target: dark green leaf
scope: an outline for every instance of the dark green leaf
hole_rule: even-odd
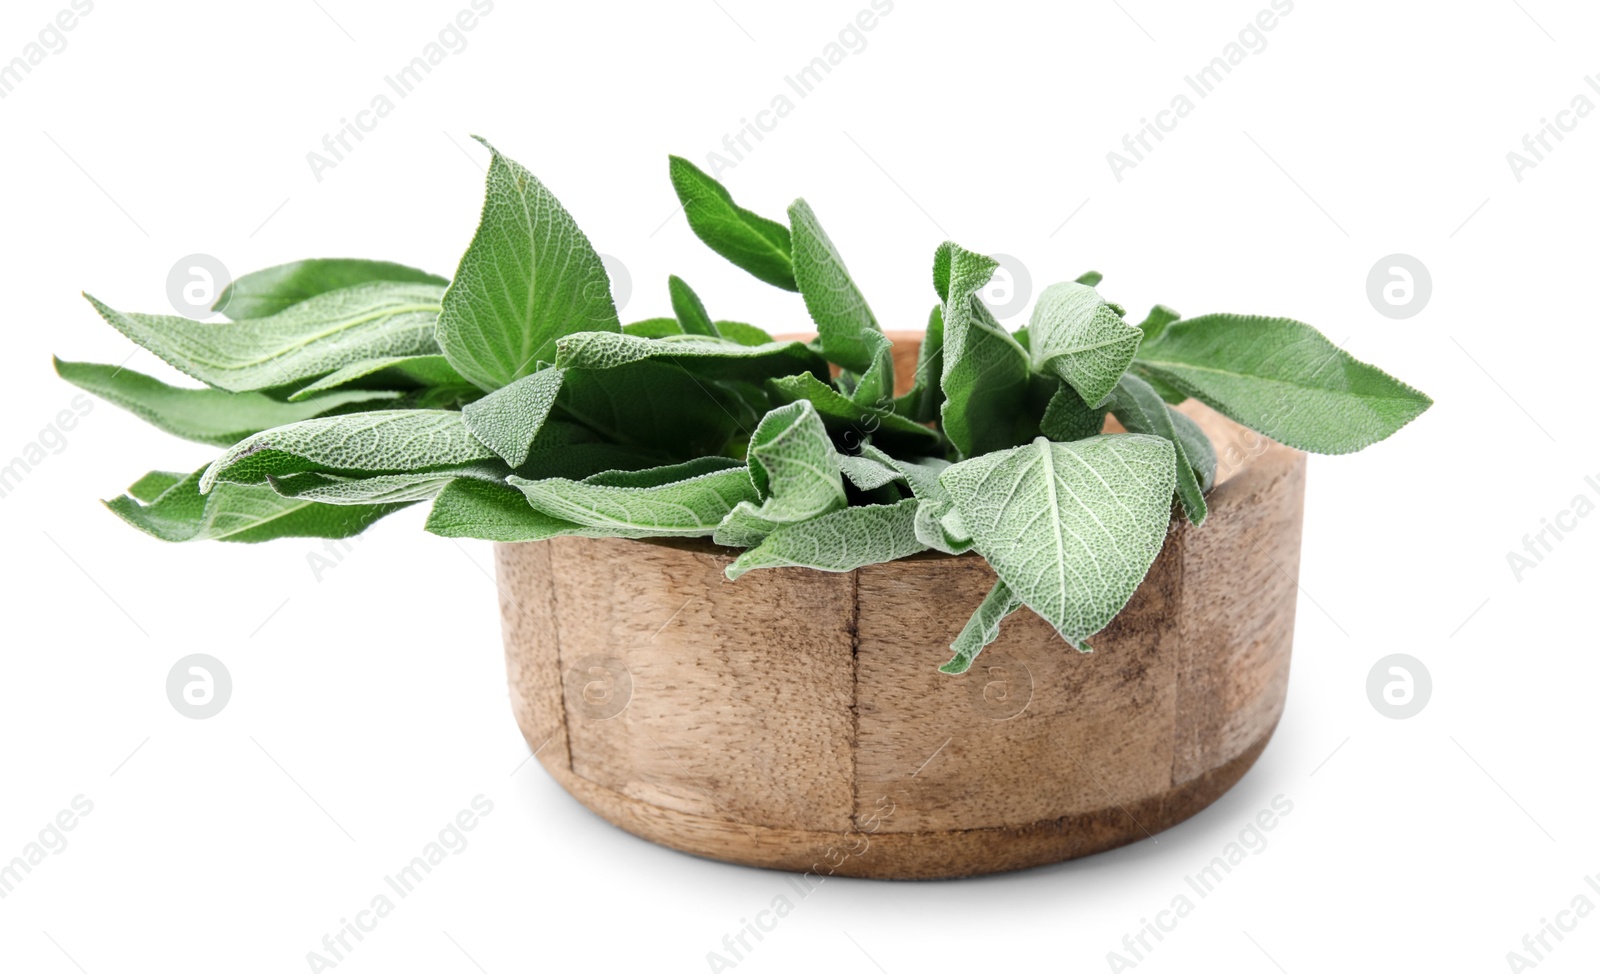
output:
[[[65,362],[55,358],[56,371],[64,379],[131,412],[165,432],[199,442],[226,447],[264,429],[294,423],[354,404],[394,398],[398,393],[375,391],[339,392],[297,403],[286,403],[256,392],[233,393],[211,388],[191,389],[174,387],[131,370],[110,365]]]
[[[784,225],[737,206],[722,184],[683,159],[673,155],[669,167],[672,182],[692,231],[712,250],[764,282],[792,291],[797,290],[790,255],[790,232]]]
[[[244,275],[227,286],[218,297],[212,309],[235,321],[268,317],[304,300],[332,291],[373,282],[422,283],[443,287],[449,283],[447,279],[421,270],[392,262],[357,259],[311,259],[282,264]]]
[[[683,334],[698,335],[709,337],[720,337],[703,303],[696,293],[680,277],[669,275],[669,287],[670,297],[676,320]]]

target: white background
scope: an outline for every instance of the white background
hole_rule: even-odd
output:
[[[931,302],[930,257],[941,239],[1020,260],[1038,289],[1097,267],[1112,301],[1298,317],[1434,396],[1438,405],[1394,438],[1356,456],[1311,459],[1293,676],[1284,721],[1256,768],[1215,806],[1154,840],[1066,865],[977,880],[913,885],[833,879],[795,907],[738,971],[1108,970],[1112,951],[1279,794],[1294,805],[1269,840],[1137,967],[1141,972],[1502,971],[1522,938],[1568,905],[1600,866],[1593,826],[1598,517],[1587,518],[1519,582],[1505,556],[1600,480],[1593,397],[1597,117],[1586,118],[1519,182],[1505,156],[1574,98],[1599,66],[1600,10],[1571,1],[1483,0],[1460,4],[1298,0],[1259,47],[1138,166],[1115,179],[1105,157],[1248,24],[1268,2],[896,2],[866,40],[724,177],[741,203],[773,216],[800,193],[815,206],[886,326],[919,327]],[[0,503],[5,636],[0,654],[0,861],[15,855],[78,794],[94,809],[0,905],[0,969],[31,972],[292,971],[477,794],[494,802],[471,839],[340,964],[339,971],[708,970],[707,953],[788,887],[782,875],[692,859],[615,831],[564,794],[527,755],[507,703],[489,545],[426,536],[418,509],[382,521],[318,578],[309,564],[320,543],[164,546],[98,507],[148,469],[193,470],[215,451],[168,437],[100,402]],[[450,274],[476,223],[486,153],[467,138],[479,132],[540,175],[633,282],[624,321],[666,313],[666,274],[686,276],[717,315],[786,330],[804,326],[799,299],[756,282],[697,244],[674,205],[665,155],[703,160],[867,7],[867,0],[495,4],[475,32],[320,182],[305,157],[448,24],[468,0],[99,3],[0,103],[6,382],[0,388],[0,464],[22,453],[73,398],[48,356],[121,363],[132,349],[77,296],[85,288],[119,308],[167,311],[167,274],[185,254],[214,254],[236,274],[303,256],[379,256]],[[163,688],[171,664],[195,651],[220,657],[234,677],[232,702],[208,721],[177,714]],[[1396,651],[1417,656],[1433,675],[1433,699],[1418,717],[1393,721],[1368,702],[1367,670]],[[1420,315],[1392,321],[1368,303],[1368,269],[1390,253],[1414,254],[1432,271],[1433,296]],[[67,1],[8,0],[0,14],[0,62],[20,54]],[[1591,972],[1600,961],[1600,913],[1581,920],[1537,970]],[[174,375],[142,350],[128,367]]]

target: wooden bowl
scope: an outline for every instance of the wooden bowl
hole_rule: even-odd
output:
[[[1181,407],[1213,437],[1220,463],[1206,524],[1197,529],[1176,517],[1164,548],[1129,604],[1080,656],[1026,607],[1015,613],[965,677],[940,675],[951,641],[996,579],[980,556],[925,554],[840,575],[800,569],[762,570],[730,583],[721,573],[737,553],[700,540],[655,542],[574,538],[496,546],[509,677],[517,722],[546,770],[582,803],[617,826],[656,843],[717,860],[814,874],[913,879],[961,877],[1054,863],[1135,842],[1198,813],[1238,781],[1262,752],[1283,710],[1295,611],[1306,458],[1191,402]],[[897,333],[897,373],[909,380],[920,333]]]

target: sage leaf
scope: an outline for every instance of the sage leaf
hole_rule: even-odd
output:
[[[802,567],[831,572],[846,572],[868,565],[896,560],[926,549],[915,535],[914,522],[918,501],[909,498],[894,504],[848,507],[809,520],[790,523],[778,527],[757,546],[741,554],[724,572],[733,581],[751,570],[784,567]]]
[[[997,322],[977,297],[977,292],[988,283],[998,262],[947,241],[936,250],[933,276],[941,294],[944,327],[942,389],[946,400],[940,410],[942,428],[961,455],[969,457],[1007,448],[1025,441],[1037,431],[1026,408],[1031,383],[1028,354]]]
[[[519,466],[526,462],[536,438],[556,401],[565,373],[559,368],[548,368],[513,382],[464,407],[461,412],[463,422],[471,433],[513,467]]]
[[[201,493],[209,492],[217,483],[257,484],[269,478],[310,471],[343,475],[422,472],[494,458],[494,453],[469,432],[459,412],[443,410],[389,410],[313,419],[264,431],[237,443],[209,466],[200,482]]]
[[[1049,439],[1058,442],[1069,442],[1097,435],[1103,431],[1106,409],[1089,406],[1070,384],[1061,382],[1049,401],[1040,422],[1040,433]]]
[[[1143,335],[1140,329],[1125,323],[1120,314],[1091,287],[1073,282],[1050,285],[1040,295],[1029,322],[1030,352],[1035,370],[1054,373],[1071,386],[1086,403],[1097,406],[1111,392],[1132,361]]]
[[[430,387],[464,388],[476,389],[455,371],[441,354],[398,356],[361,360],[342,367],[293,392],[287,399],[292,402],[307,399],[338,388],[355,385],[362,389],[407,390]]]
[[[293,305],[328,292],[373,282],[417,283],[445,287],[449,280],[434,274],[393,262],[359,259],[309,259],[278,265],[244,275],[227,285],[214,303],[213,309],[236,321],[271,316]]]
[[[776,341],[769,333],[759,327],[741,322],[720,320],[713,323],[718,334],[723,338],[747,346],[756,346],[772,344]]]
[[[579,526],[603,531],[608,536],[631,538],[709,536],[739,502],[759,499],[746,469],[734,468],[649,487],[622,487],[558,479],[532,480],[513,475],[506,482],[520,490],[536,510]]]
[[[768,412],[752,434],[747,449],[748,472],[757,494],[757,500],[738,503],[723,520],[712,537],[715,543],[730,547],[749,547],[757,544],[781,524],[810,519],[843,507],[848,503],[842,479],[839,456],[819,415],[811,403],[802,400]]]
[[[669,160],[670,177],[691,229],[712,250],[764,282],[791,291],[798,291],[790,255],[791,245],[790,231],[783,224],[760,216],[736,205],[722,184],[684,159],[673,155]]]
[[[222,484],[204,495],[199,489],[204,470],[194,472],[143,503],[134,491],[105,503],[108,508],[128,523],[150,535],[169,542],[213,540],[236,542],[260,542],[282,537],[346,538],[358,534],[378,519],[406,505],[400,504],[336,506],[280,496],[269,487]],[[134,487],[149,486],[150,474]]]
[[[706,456],[675,464],[636,469],[615,469],[599,472],[582,478],[583,483],[589,485],[637,488],[658,487],[701,476],[733,469],[744,469],[746,465],[729,457],[715,456]]]
[[[873,491],[890,484],[904,481],[904,475],[893,466],[864,454],[858,455],[839,454],[837,458],[839,470],[854,487],[861,491]]]
[[[558,415],[577,421],[610,442],[661,453],[675,460],[722,452],[737,431],[747,431],[754,420],[746,403],[736,392],[711,379],[699,378],[676,363],[644,360],[602,369],[567,368],[557,400]]]
[[[766,386],[779,401],[789,403],[805,400],[813,405],[830,432],[849,449],[855,449],[869,437],[885,448],[910,455],[924,455],[942,452],[943,442],[938,432],[886,409],[857,403],[831,386],[808,373],[770,380]]]
[[[644,320],[622,325],[622,333],[641,338],[654,339],[683,334],[683,329],[676,318],[668,317],[662,317]]]
[[[502,482],[508,471],[502,464],[486,463],[424,472],[353,477],[313,472],[306,472],[268,478],[269,486],[282,496],[334,505],[408,503],[431,499],[453,480],[464,478]]]
[[[354,362],[380,357],[434,354],[438,349],[432,334],[440,306],[440,291],[435,285],[375,282],[318,295],[268,317],[227,323],[206,323],[179,316],[120,313],[87,294],[88,300],[108,323],[179,370],[211,386],[233,392],[260,391],[327,374]]]
[[[434,498],[424,529],[441,537],[482,539],[503,542],[537,541],[568,534],[602,536],[605,532],[589,530],[535,510],[520,491],[505,484],[474,479],[455,479],[444,487]]]
[[[1022,605],[1021,601],[1003,581],[997,581],[952,643],[953,659],[939,667],[939,672],[951,675],[966,673],[981,650],[998,638],[1000,625],[1003,620]]]
[[[66,362],[55,358],[55,370],[65,380],[131,412],[160,429],[190,440],[225,448],[260,430],[297,422],[359,403],[369,403],[395,397],[400,393],[377,391],[337,392],[303,402],[283,402],[257,392],[233,393],[211,388],[190,389],[171,386],[156,379],[122,367],[99,364]]]
[[[940,474],[952,464],[940,458],[924,458],[908,461],[895,458],[870,443],[862,446],[862,457],[893,468],[899,473],[918,502],[912,529],[919,542],[925,546],[949,554],[961,554],[972,547],[971,536],[959,523],[959,514],[955,510],[948,493],[939,480]]]
[[[676,320],[682,333],[716,338],[720,336],[702,301],[682,279],[676,276],[669,276],[669,287],[670,297]]]
[[[1217,455],[1209,437],[1195,421],[1185,414],[1169,405],[1168,410],[1179,442],[1203,492],[1209,491],[1214,484],[1217,466]]]
[[[554,361],[556,341],[565,335],[588,330],[619,332],[620,328],[606,270],[592,245],[554,195],[532,174],[481,139],[492,154],[480,224],[443,299],[436,339],[450,362],[465,378],[489,392],[537,370],[539,363]]]
[[[1174,410],[1143,380],[1130,374],[1122,377],[1110,398],[1111,411],[1130,433],[1151,434],[1168,440],[1175,448],[1175,490],[1188,520],[1197,525],[1203,523],[1207,513],[1204,488],[1196,467],[1203,469],[1208,460],[1211,473],[1215,471],[1215,455],[1208,442],[1203,454],[1191,459],[1189,449],[1191,445],[1200,450],[1191,433],[1187,438],[1179,435],[1175,417],[1187,418]]]
[[[185,479],[188,475],[179,472],[151,471],[143,476],[127,489],[127,494],[140,502],[149,503],[155,500],[163,493]]]
[[[1114,433],[1068,443],[1053,443],[1040,436],[1030,444],[962,461],[946,469],[940,477],[977,549],[1011,590],[1074,646],[1105,626],[1132,596],[1164,543],[1174,488],[1174,446],[1154,436]]]
[[[659,450],[630,445],[607,442],[599,433],[574,421],[552,415],[544,423],[534,441],[527,460],[516,468],[516,474],[533,479],[559,478],[579,480],[608,471],[628,471],[654,468],[673,463],[675,459]]]
[[[1153,307],[1139,327],[1143,335],[1143,342],[1151,342],[1158,338],[1168,325],[1180,319],[1181,315],[1176,311],[1164,305],[1157,304]]]
[[[585,332],[564,338],[559,342],[555,362],[558,367],[578,369],[607,369],[643,361],[665,362],[701,378],[718,379],[740,379],[754,381],[806,372],[825,378],[828,374],[826,364],[804,341],[786,341],[749,345],[728,339],[686,335],[654,339],[621,333]]]
[[[1217,314],[1170,323],[1155,340],[1140,349],[1138,362],[1163,381],[1282,444],[1315,453],[1336,454],[1352,453],[1389,436],[1432,406],[1432,399],[1375,367],[1355,359],[1310,326],[1290,319]]]
[[[839,253],[821,226],[810,206],[803,200],[796,200],[789,208],[793,246],[794,276],[811,317],[816,324],[824,357],[848,370],[862,374],[873,368],[886,369],[887,381],[882,387],[893,390],[892,358],[879,356],[888,344],[863,296],[851,278]]]

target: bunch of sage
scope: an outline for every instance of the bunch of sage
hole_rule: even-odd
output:
[[[909,390],[897,396],[891,344],[811,206],[797,199],[782,223],[739,207],[723,186],[680,157],[670,159],[670,177],[692,231],[715,252],[764,282],[800,294],[818,337],[780,342],[755,325],[716,319],[684,280],[669,279],[672,316],[621,324],[602,259],[565,209],[534,175],[492,148],[480,225],[451,280],[385,261],[311,259],[245,275],[218,297],[224,323],[118,311],[90,297],[104,320],[204,387],[183,389],[121,367],[57,361],[59,375],[173,434],[226,448],[213,463],[190,473],[149,472],[108,506],[131,524],[163,540],[261,541],[285,536],[345,538],[407,504],[430,503],[426,529],[439,535],[524,543],[564,535],[627,538],[702,537],[741,551],[726,575],[789,565],[839,573],[929,550],[985,557],[999,580],[954,641],[945,673],[963,673],[1010,612],[1027,605],[1079,650],[1127,603],[1160,550],[1174,515],[1201,525],[1218,460],[1205,433],[1173,405],[1191,397],[1285,445],[1320,453],[1351,453],[1388,436],[1429,407],[1429,397],[1343,352],[1312,327],[1291,319],[1218,315],[1187,318],[1158,305],[1138,325],[1098,293],[1096,272],[1044,289],[1025,328],[1008,333],[979,298],[998,264],[948,241],[933,255],[934,304]],[[1108,413],[1128,432],[1102,434]]]

